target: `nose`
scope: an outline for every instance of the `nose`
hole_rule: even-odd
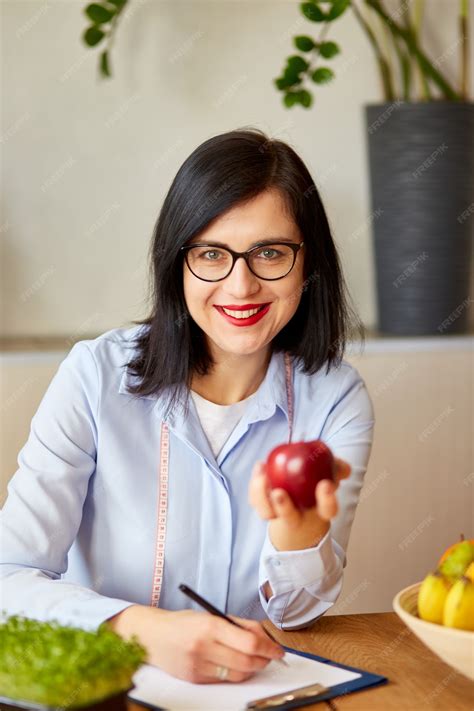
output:
[[[247,295],[258,292],[260,288],[260,284],[258,279],[251,271],[243,257],[236,258],[236,260],[233,268],[229,276],[224,279],[222,283],[224,290],[228,293],[241,298]]]

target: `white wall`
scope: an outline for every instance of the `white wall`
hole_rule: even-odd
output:
[[[315,34],[320,27],[303,19],[295,2],[220,0],[185,1],[131,0],[129,14],[122,20],[112,58],[115,77],[111,81],[97,79],[97,52],[85,48],[79,38],[87,23],[83,10],[87,0],[2,0],[2,79],[3,215],[0,221],[3,256],[1,328],[3,335],[80,335],[102,332],[142,316],[145,310],[145,260],[153,226],[165,194],[179,166],[198,144],[215,134],[250,123],[290,142],[306,161],[320,189],[341,254],[348,283],[365,324],[375,324],[373,254],[369,238],[370,212],[365,151],[363,103],[382,100],[375,63],[369,44],[350,12],[335,23],[328,37],[340,43],[344,52],[330,63],[338,76],[333,86],[314,87],[315,105],[311,110],[285,109],[271,80],[280,74],[286,56],[295,52],[290,39],[294,34]],[[426,34],[434,57],[442,57],[442,69],[453,79],[457,62],[457,31],[452,0],[427,0],[429,23]],[[400,0],[390,1],[387,7],[397,7]]]

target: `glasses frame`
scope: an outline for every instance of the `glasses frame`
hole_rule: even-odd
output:
[[[259,279],[270,281],[278,280],[287,276],[291,271],[295,265],[297,254],[304,244],[304,240],[298,244],[281,241],[274,241],[276,242],[258,244],[244,252],[238,252],[226,247],[216,244],[198,243],[182,246],[179,250],[184,252],[186,263],[191,272],[197,278],[209,282],[217,282],[226,279],[231,273],[238,258],[242,258],[246,261],[248,269]],[[272,278],[268,278],[262,277],[256,274],[251,267],[249,261],[251,254],[256,250],[274,245],[284,245],[290,247],[293,252],[293,262],[288,272],[280,277]],[[207,247],[217,249],[223,249],[231,254],[232,258],[232,264],[229,271],[225,276],[218,279],[206,279],[195,274],[189,264],[188,259],[188,251],[195,247]]]

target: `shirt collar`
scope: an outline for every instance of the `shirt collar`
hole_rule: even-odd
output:
[[[258,389],[255,398],[250,401],[246,414],[249,422],[267,419],[273,415],[277,406],[284,412],[289,419],[286,383],[285,361],[283,352],[273,352],[270,360],[265,377]],[[168,398],[168,391],[159,398],[155,395],[140,395],[140,398],[156,400],[154,408],[156,415],[161,418],[165,411]],[[128,386],[139,381],[137,377],[130,374],[125,365],[119,388],[119,393],[132,396],[128,391]],[[173,428],[184,415],[184,408],[180,405],[166,419]],[[294,373],[295,367],[293,362],[292,373],[292,386],[294,382]]]

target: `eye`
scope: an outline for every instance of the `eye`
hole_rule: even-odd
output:
[[[208,261],[217,261],[217,260],[221,254],[219,251],[215,250],[209,250],[202,252],[199,256],[200,258],[204,258]],[[212,257],[209,259],[207,259],[207,255],[217,255],[217,257]]]
[[[265,253],[274,253],[270,257],[266,256],[264,258],[268,261],[276,256],[280,256],[281,254],[279,251],[273,248],[264,248],[257,254],[262,255]]]

